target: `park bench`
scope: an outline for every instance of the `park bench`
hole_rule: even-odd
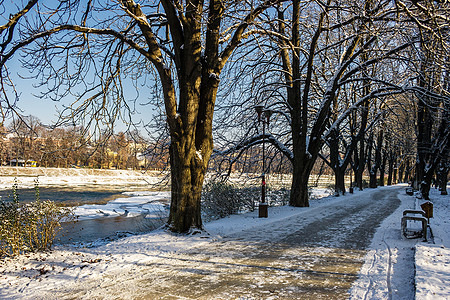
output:
[[[426,240],[427,242],[427,226],[428,224],[425,212],[424,211],[416,210],[406,210],[403,212],[403,216],[401,220],[401,226],[403,235],[407,238],[414,238],[423,237],[425,242]],[[422,223],[422,228],[421,230],[417,230],[417,228],[408,228],[408,221],[417,221]]]

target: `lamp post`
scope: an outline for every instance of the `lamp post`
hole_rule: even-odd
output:
[[[352,174],[353,170],[351,165],[350,168],[350,180],[349,193],[353,194],[352,193],[354,192],[353,187],[352,178]]]
[[[259,204],[259,218],[268,218],[268,204],[265,200],[266,196],[266,191],[265,168],[266,170],[265,161],[265,125],[269,126],[270,117],[273,113],[272,110],[267,109],[262,105],[254,106],[258,116],[258,124],[262,119],[263,131],[263,137],[262,142],[263,146],[263,150],[262,152],[263,156],[262,160],[263,160],[262,174],[261,179],[262,177],[261,194],[261,200]]]

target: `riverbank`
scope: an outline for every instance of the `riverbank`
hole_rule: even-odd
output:
[[[19,187],[30,188],[34,186],[36,178],[38,178],[40,186],[49,185],[65,184],[70,185],[102,184],[106,185],[117,184],[125,184],[144,185],[149,184],[168,185],[170,178],[170,174],[166,172],[146,170],[126,170],[104,169],[72,168],[55,168],[33,167],[16,167],[2,166],[0,169],[0,188],[11,188],[16,177]],[[230,174],[229,182],[240,186],[260,186],[260,174],[252,173],[240,173]],[[290,188],[292,177],[290,174],[284,174],[273,173],[265,175],[269,186],[275,188]],[[334,184],[334,177],[331,175],[319,175],[311,174],[308,185],[311,187],[328,188]],[[214,177],[213,172],[206,175],[206,181]],[[346,175],[345,180],[347,187],[350,182],[350,177]]]
[[[39,186],[69,185],[75,186],[78,185],[138,185],[154,185],[159,184],[169,177],[160,171],[132,170],[91,169],[77,168],[69,168],[15,167],[6,167],[4,166],[0,168],[0,188],[6,189],[10,189],[16,180],[20,188],[29,188],[34,187],[37,179]]]

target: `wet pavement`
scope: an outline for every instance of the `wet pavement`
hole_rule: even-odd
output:
[[[258,227],[245,230],[217,239],[205,236],[205,243],[200,247],[189,248],[173,252],[169,251],[144,252],[140,255],[144,258],[139,264],[128,264],[124,261],[120,271],[112,271],[98,279],[84,280],[82,286],[68,290],[59,290],[57,294],[67,299],[102,299],[106,298],[129,299],[348,299],[348,292],[364,261],[364,256],[378,225],[399,206],[398,188],[374,190],[366,197],[346,197],[322,207],[311,208],[306,212]]]
[[[181,254],[176,258],[161,259],[157,273],[150,272],[148,278],[140,283],[149,291],[142,299],[324,299],[347,299],[350,288],[364,262],[365,250],[369,245],[378,225],[400,205],[396,189],[376,191],[364,201],[340,201],[322,208],[312,209],[308,214],[308,218],[303,219],[295,216],[259,230],[244,231],[224,238],[207,249],[197,249]],[[165,285],[157,284],[162,281]]]

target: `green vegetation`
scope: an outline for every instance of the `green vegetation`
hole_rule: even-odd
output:
[[[45,201],[40,200],[38,183],[37,180],[35,186],[36,196],[36,200],[30,203],[23,203],[19,202],[19,196],[17,193],[18,186],[16,181],[13,186],[13,190],[12,201],[0,201],[0,257],[13,256],[27,252],[33,252],[50,250],[54,240],[61,227],[60,222],[73,220],[74,215],[72,209],[64,207],[59,207],[55,202],[47,200]]]

